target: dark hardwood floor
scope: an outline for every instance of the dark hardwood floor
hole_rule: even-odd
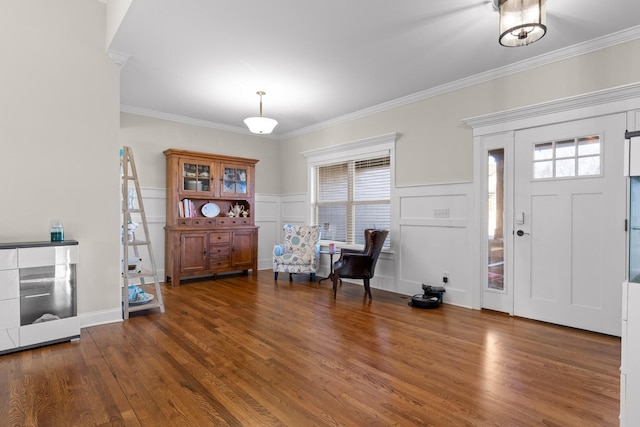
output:
[[[94,425],[159,426],[318,426],[421,425],[444,426],[618,426],[620,339],[484,311],[475,311],[447,305],[433,311],[408,307],[408,297],[373,289],[373,302],[363,298],[363,287],[345,283],[334,301],[329,282],[309,284],[308,276],[298,275],[291,283],[285,273],[275,285],[271,271],[260,271],[257,278],[246,276],[187,282],[178,287],[163,286],[166,312],[135,313],[129,321],[82,329],[81,340],[0,356],[0,426],[90,426]]]

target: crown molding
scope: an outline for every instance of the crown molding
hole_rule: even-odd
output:
[[[461,121],[474,130],[474,135],[482,135],[533,126],[543,122],[545,116],[562,114],[566,115],[565,120],[570,120],[576,118],[572,116],[584,117],[601,115],[640,108],[640,82],[613,88],[609,88],[593,92],[509,110],[463,119]]]
[[[403,106],[467,87],[486,82],[531,69],[561,61],[573,57],[592,52],[627,42],[640,38],[640,25],[582,43],[574,45],[495,69],[419,92],[325,121],[277,136],[272,134],[261,136],[278,140],[284,140],[310,133]],[[145,116],[244,134],[253,135],[247,129],[176,115],[121,104],[121,111]]]
[[[128,60],[130,57],[130,55],[111,49],[108,49],[107,52],[111,60],[116,64],[122,67]]]
[[[227,125],[214,122],[186,117],[137,107],[128,105],[121,104],[120,109],[121,112],[129,113],[148,117],[160,119],[198,126],[231,132],[256,136],[258,135],[251,133],[247,128]],[[271,134],[267,135],[259,135],[263,138],[276,139],[281,139]]]
[[[337,125],[416,102],[424,100],[467,87],[486,82],[531,69],[613,46],[640,38],[640,25],[591,40],[587,42],[571,46],[521,61],[510,65],[485,72],[400,98],[319,123],[281,135],[282,139],[286,139],[320,130],[329,127]]]

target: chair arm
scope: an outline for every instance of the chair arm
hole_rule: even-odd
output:
[[[287,252],[286,247],[284,244],[275,244],[273,250],[273,256],[276,257],[283,255],[283,254]]]

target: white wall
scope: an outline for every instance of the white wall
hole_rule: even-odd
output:
[[[0,193],[3,202],[0,211],[0,241],[49,241],[50,219],[59,218],[64,222],[65,238],[79,241],[80,262],[78,266],[78,311],[80,315],[94,314],[98,319],[103,312],[109,318],[120,312],[119,221],[119,70],[105,52],[105,4],[96,1],[78,0],[55,1],[43,0],[22,0],[18,1],[3,1],[0,14],[0,95],[0,133],[2,164],[0,168]]]

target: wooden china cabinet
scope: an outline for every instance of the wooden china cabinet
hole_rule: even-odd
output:
[[[227,272],[252,270],[253,274],[257,274],[257,259],[258,227],[254,224],[255,202],[254,195],[255,165],[259,160],[172,149],[164,151],[166,158],[166,183],[165,276],[175,286],[179,285],[181,278],[210,275]]]

